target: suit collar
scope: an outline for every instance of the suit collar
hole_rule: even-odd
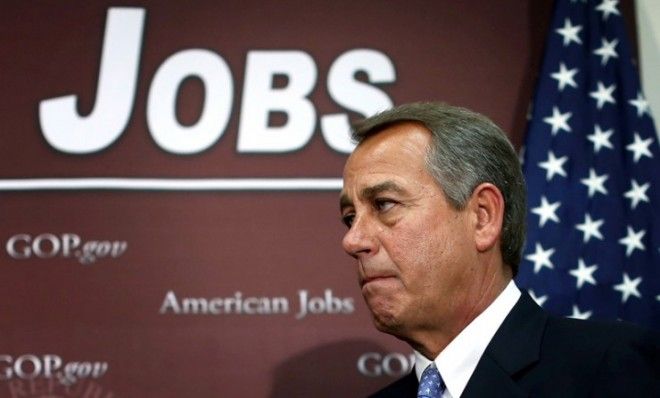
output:
[[[467,397],[487,396],[520,397],[527,395],[516,385],[513,379],[514,375],[538,361],[541,342],[547,319],[547,314],[523,291],[521,297],[508,315],[491,341],[479,362],[462,396]]]

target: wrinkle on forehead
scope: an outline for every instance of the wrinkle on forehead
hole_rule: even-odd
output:
[[[386,192],[391,192],[396,194],[410,206],[422,198],[430,195],[434,196],[439,188],[435,179],[428,171],[426,164],[426,159],[432,139],[431,134],[424,126],[417,123],[400,123],[387,128],[368,138],[360,144],[350,156],[344,168],[344,183],[339,202],[341,212],[355,207],[357,203],[368,203],[377,195]]]
[[[346,164],[346,168],[357,159],[369,162],[378,160],[386,163],[390,160],[395,161],[392,158],[392,150],[395,149],[402,155],[425,160],[430,148],[431,140],[431,132],[419,123],[406,122],[397,124],[369,137],[359,145],[356,148],[350,156]]]

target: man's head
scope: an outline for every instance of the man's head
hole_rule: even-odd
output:
[[[358,270],[363,293],[379,329],[404,337],[410,328],[424,331],[424,318],[443,316],[449,328],[453,321],[459,328],[462,322],[452,317],[475,316],[469,312],[478,307],[484,289],[492,288],[494,273],[511,276],[517,269],[524,237],[525,198],[523,179],[516,154],[503,132],[485,117],[463,109],[435,103],[420,103],[401,106],[369,118],[355,128],[354,138],[359,144],[346,163],[341,203],[342,216],[349,229],[343,241],[344,249],[358,260]]]

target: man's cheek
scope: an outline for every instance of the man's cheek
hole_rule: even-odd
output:
[[[387,284],[387,288],[384,288],[383,284],[379,285],[371,283],[364,286],[362,293],[366,303],[373,314],[381,314],[396,312],[396,308],[402,301],[400,287],[392,283]]]

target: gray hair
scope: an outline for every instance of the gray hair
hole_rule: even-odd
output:
[[[525,186],[518,157],[512,145],[503,131],[486,117],[466,109],[441,103],[412,103],[393,108],[370,117],[355,125],[352,136],[353,140],[359,144],[369,137],[394,124],[406,122],[420,122],[432,133],[432,143],[426,159],[427,170],[435,178],[449,203],[457,210],[463,209],[474,190],[479,184],[487,182],[496,186],[502,193],[505,203],[501,249],[503,262],[511,267],[514,277],[518,271],[525,234],[526,197]]]

